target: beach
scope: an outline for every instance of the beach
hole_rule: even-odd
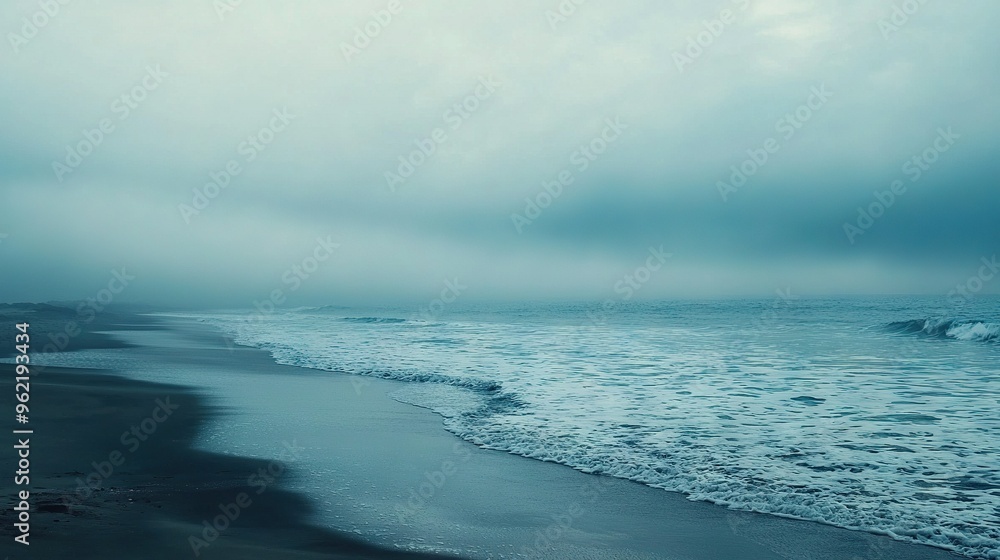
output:
[[[4,543],[0,550],[11,558],[264,558],[429,558],[433,556],[384,550],[304,522],[312,505],[303,497],[274,486],[257,495],[263,477],[248,481],[257,472],[279,469],[285,460],[266,461],[211,454],[191,449],[192,438],[219,413],[191,388],[128,379],[129,371],[39,366],[31,377],[30,486],[30,530],[26,546],[15,542],[13,477],[4,477],[3,491],[9,505],[0,514]],[[63,332],[61,328],[72,314],[41,305],[20,316],[38,327],[31,334]],[[73,350],[83,353],[124,347],[119,340],[91,332],[72,339]],[[111,314],[91,323],[90,328],[157,328],[138,316]],[[210,531],[206,539],[205,525],[226,514],[236,519],[217,536]],[[7,378],[13,379],[14,366],[5,362],[0,369]],[[4,395],[4,405],[14,410],[12,390]],[[15,466],[9,455],[4,456],[4,465]],[[62,353],[72,362],[75,352]],[[20,305],[13,313],[29,310]],[[243,494],[253,501],[239,500]]]
[[[110,334],[94,340],[115,341],[48,357],[60,366],[47,368],[33,380],[32,503],[31,537],[33,558],[120,556],[145,557],[417,558],[422,554],[478,558],[769,559],[802,558],[942,559],[958,557],[938,549],[811,522],[728,509],[622,479],[588,474],[560,465],[478,447],[445,431],[440,415],[390,398],[404,383],[277,365],[265,351],[236,345],[209,326],[185,320],[122,315],[92,326]],[[10,543],[12,510],[3,511],[4,538]],[[124,436],[135,425],[146,440]]]
[[[548,2],[245,2],[238,0],[159,2],[0,1],[9,53],[1,59],[0,260],[0,403],[8,430],[0,455],[0,559],[263,558],[537,560],[1000,560],[1000,190],[995,187],[1000,129],[1000,2],[723,0],[694,2],[552,0]]]

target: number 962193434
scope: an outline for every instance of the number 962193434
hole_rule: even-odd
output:
[[[19,424],[28,424],[30,377],[29,365],[30,361],[29,351],[30,339],[28,332],[29,323],[21,323],[16,325],[18,332],[15,336],[15,365],[16,381],[15,391],[17,402],[15,406],[15,418]]]

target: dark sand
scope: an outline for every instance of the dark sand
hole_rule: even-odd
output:
[[[388,551],[306,523],[311,507],[305,497],[272,486],[259,496],[248,484],[248,474],[270,466],[270,461],[223,456],[190,449],[193,436],[216,414],[191,390],[171,385],[142,382],[96,370],[36,367],[32,375],[29,427],[35,431],[31,437],[31,510],[29,546],[14,543],[13,476],[3,476],[4,509],[0,513],[0,555],[13,559],[98,558],[195,558],[189,536],[202,536],[202,520],[220,513],[219,504],[231,504],[243,491],[253,500],[218,538],[199,550],[199,558],[321,558],[402,559],[441,558],[437,556]],[[65,314],[43,309],[31,317],[31,339],[48,341],[47,334],[61,332]],[[72,340],[74,349],[126,347],[119,341],[106,335],[85,332]],[[152,417],[160,402],[167,406],[155,414],[159,419],[154,432],[143,441],[130,438],[123,444],[121,434]],[[138,317],[108,316],[92,323],[103,328],[149,328],[149,321]],[[0,401],[13,416],[13,364],[0,364],[0,373],[12,382]],[[0,461],[6,473],[16,471],[14,451],[7,445]],[[98,489],[91,491],[87,486],[88,476]],[[29,316],[13,311],[13,320]]]
[[[478,448],[446,432],[436,413],[394,401],[387,395],[407,385],[276,365],[264,351],[235,346],[204,325],[170,319],[160,330],[152,319],[123,316],[100,327],[115,332],[114,350],[62,355],[62,360],[97,366],[109,364],[132,380],[90,372],[49,369],[32,384],[37,442],[33,444],[35,504],[45,510],[32,513],[32,555],[11,553],[11,557],[193,558],[188,537],[201,531],[204,518],[245,490],[254,502],[201,556],[223,558],[420,558],[416,555],[386,552],[377,546],[445,550],[476,558],[641,559],[928,559],[956,559],[945,551],[819,524],[729,510],[627,481],[586,474],[558,465]],[[258,496],[247,485],[247,476],[270,462],[192,450],[194,435],[211,426],[238,439],[244,429],[276,450],[290,436],[308,451],[309,458],[288,468],[295,473]],[[114,450],[123,448],[118,436],[131,425],[149,417],[157,399],[168,397],[182,406],[105,481],[105,488],[68,510],[59,506],[59,496],[76,488],[76,477],[87,475]],[[428,473],[439,470],[450,460],[456,467],[420,506],[401,511]],[[203,379],[201,393],[160,382],[165,378],[177,381]],[[3,511],[4,539],[11,543],[10,509]],[[368,545],[331,530],[355,531]]]

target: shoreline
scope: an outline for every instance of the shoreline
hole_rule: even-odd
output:
[[[252,537],[280,539],[277,549],[294,557],[338,557],[312,544],[319,535],[332,535],[317,525],[354,533],[361,550],[389,556],[350,555],[357,558],[430,557],[376,549],[375,544],[405,549],[449,552],[472,558],[508,557],[537,558],[739,558],[767,560],[788,558],[955,559],[962,557],[944,550],[812,522],[755,513],[735,511],[623,479],[586,474],[566,466],[477,447],[446,431],[440,416],[430,410],[394,400],[388,395],[406,383],[343,375],[276,364],[267,351],[226,344],[222,335],[209,327],[189,321],[168,320],[158,329],[130,330],[124,323],[104,325],[127,348],[59,356],[79,364],[115,361],[131,374],[125,386],[144,376],[167,382],[208,403],[185,444],[193,456],[218,461],[207,468],[256,472],[272,463],[281,449],[274,444],[293,432],[307,457],[289,468],[296,475],[280,480],[274,494],[297,512],[291,528],[251,506],[218,541],[242,536],[236,525],[250,522]],[[198,499],[185,506],[186,496],[175,496],[179,479],[188,484],[199,481],[190,464],[174,465],[171,482],[162,482],[151,498],[151,509],[170,501],[180,517],[160,527],[165,532],[197,526],[211,500]],[[261,446],[221,454],[192,448],[197,431],[200,439]],[[212,478],[228,490],[210,494],[217,504],[234,503],[240,478]],[[226,558],[227,549],[214,543],[201,556]],[[289,403],[309,413],[293,420],[283,419]],[[156,477],[155,465],[135,464],[145,477]],[[147,488],[132,481],[121,495]],[[195,390],[181,380],[205,379]],[[115,515],[115,504],[104,504]],[[173,555],[183,552],[173,543]]]
[[[212,454],[195,450],[190,445],[197,432],[216,415],[190,388],[137,381],[99,370],[49,368],[33,386],[38,403],[32,444],[30,545],[33,558],[75,557],[80,558],[133,557],[139,547],[144,558],[244,558],[250,551],[276,558],[441,558],[384,550],[306,523],[311,506],[304,497],[276,486],[257,494],[267,479],[257,473],[280,472],[293,463],[281,456],[269,461]],[[3,539],[13,539],[11,510],[6,508],[0,516]],[[0,370],[7,375],[14,368],[2,363]],[[7,496],[13,495],[9,482],[3,487]],[[223,531],[206,530],[210,523]]]
[[[259,494],[264,474],[295,467],[281,456],[267,460],[213,454],[194,449],[193,442],[206,425],[224,413],[208,403],[205,397],[191,387],[135,380],[122,370],[41,366],[32,376],[30,485],[14,487],[12,477],[3,477],[3,494],[10,503],[18,490],[30,490],[29,546],[15,543],[13,502],[0,512],[0,538],[4,538],[3,554],[15,558],[28,554],[34,558],[209,558],[230,559],[256,557],[300,559],[339,558],[426,560],[443,557],[386,550],[307,522],[312,506],[305,497],[285,489],[278,479]],[[75,350],[133,350],[115,338],[91,332],[74,340]],[[31,332],[44,339],[45,329],[64,320],[62,313],[41,320],[33,314]],[[111,315],[98,323],[102,329],[126,326]],[[12,379],[14,364],[0,362],[0,373]],[[226,527],[216,535],[204,528],[216,522]],[[13,391],[7,391],[2,402],[13,410]],[[71,361],[81,353],[65,353],[59,357]],[[10,454],[0,460],[8,465]]]

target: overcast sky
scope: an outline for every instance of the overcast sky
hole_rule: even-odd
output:
[[[132,280],[120,300],[207,306],[244,306],[282,288],[290,305],[424,301],[457,277],[471,298],[606,298],[623,276],[644,265],[652,247],[672,255],[637,294],[648,298],[764,294],[789,287],[796,293],[946,293],[999,251],[1000,91],[1000,5],[994,1],[778,0],[527,2],[245,1],[229,10],[223,0],[71,2],[65,5],[35,1],[3,2],[0,18],[0,301],[74,300],[95,296],[123,267]],[[340,244],[312,273],[289,272],[313,255],[326,256],[317,238]],[[561,177],[567,185],[554,198],[542,186]],[[227,166],[233,171],[225,188],[206,187],[213,173],[223,183]],[[733,174],[733,166],[751,171],[744,184]],[[1000,291],[1000,277],[983,291]],[[548,206],[535,211],[525,199]]]

